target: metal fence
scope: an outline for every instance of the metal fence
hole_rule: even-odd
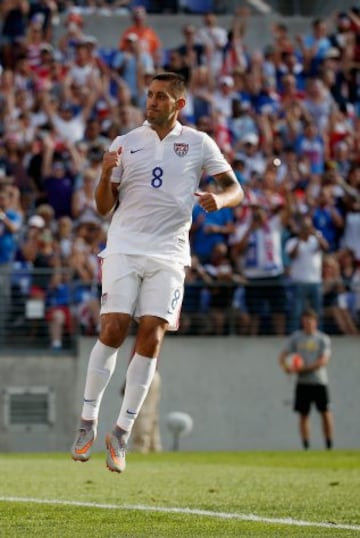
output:
[[[243,336],[288,334],[299,327],[301,310],[305,306],[311,306],[318,310],[320,327],[331,334],[355,334],[359,333],[360,285],[352,288],[337,282],[328,294],[321,285],[311,286],[285,280],[258,283],[254,281],[240,285],[234,282],[215,282],[210,285],[199,282],[186,284],[179,330],[175,335],[236,335]],[[30,349],[75,350],[79,335],[97,336],[98,330],[101,288],[97,283],[87,283],[77,280],[70,274],[64,273],[54,284],[54,272],[23,268],[13,268],[6,283],[2,274],[0,280],[0,345],[2,349]],[[135,322],[132,331],[136,330]],[[38,286],[39,281],[44,287]]]

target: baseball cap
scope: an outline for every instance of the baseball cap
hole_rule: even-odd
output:
[[[242,143],[245,144],[257,145],[259,141],[259,138],[257,134],[253,133],[249,133],[245,135],[244,135],[241,140]]]
[[[325,57],[326,59],[339,58],[340,56],[340,52],[338,48],[336,47],[330,47],[325,53]]]
[[[53,46],[49,43],[42,43],[40,47],[40,51],[43,52],[47,52],[52,53],[54,49],[53,50]]]
[[[45,220],[39,215],[34,215],[29,219],[28,224],[29,227],[42,228],[45,226]]]
[[[222,76],[220,79],[220,84],[223,84],[229,87],[233,87],[234,85],[234,81],[232,77],[230,76]]]

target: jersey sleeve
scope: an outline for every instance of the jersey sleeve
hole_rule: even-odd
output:
[[[208,135],[204,133],[203,148],[203,170],[209,175],[213,176],[217,174],[223,173],[231,170],[231,166],[225,158],[220,149],[214,140]]]
[[[114,168],[111,175],[111,182],[116,183],[120,183],[123,171],[123,167],[120,163],[120,166]],[[110,151],[116,151],[122,146],[123,136],[119,136],[114,139],[110,145],[109,150]]]
[[[326,358],[330,358],[331,352],[331,341],[329,336],[325,334],[323,334],[322,343],[322,356],[325,356]]]
[[[296,352],[297,332],[295,332],[288,337],[282,349],[282,351],[288,354],[291,353]]]

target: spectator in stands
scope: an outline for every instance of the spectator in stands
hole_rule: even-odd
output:
[[[89,336],[93,336],[99,333],[100,296],[100,287],[96,281],[89,283],[85,282],[81,281],[73,281],[72,284],[73,296],[72,294],[73,306],[72,315],[74,324],[80,331],[81,334]]]
[[[316,127],[319,133],[326,133],[331,113],[334,109],[335,104],[331,94],[322,81],[318,78],[310,78],[307,82],[305,96],[303,102],[303,106],[310,116]]]
[[[125,34],[122,48],[116,53],[111,66],[127,85],[130,91],[133,103],[139,106],[140,88],[139,79],[143,76],[144,72],[154,69],[154,63],[153,58],[150,52],[142,48],[138,35],[134,32]]]
[[[73,191],[72,195],[71,210],[71,215],[76,220],[82,221],[87,218],[94,219],[98,218],[94,197],[95,189],[98,178],[97,174],[91,170],[86,170],[83,175],[83,182],[82,186]]]
[[[76,45],[79,41],[82,41],[85,36],[84,31],[84,20],[82,16],[79,11],[75,8],[71,8],[68,13],[64,21],[65,28],[65,32],[61,34],[58,42],[58,47],[64,61],[74,60]]]
[[[305,94],[303,90],[298,88],[297,80],[293,73],[287,73],[282,75],[278,83],[280,94],[280,99],[283,107],[293,106],[302,102],[304,98]]]
[[[31,2],[28,17],[31,21],[35,18],[42,21],[42,29],[44,37],[47,41],[51,41],[53,37],[53,26],[58,22],[59,12],[59,7],[57,2],[53,0],[36,0]]]
[[[321,61],[325,58],[326,54],[331,47],[331,42],[328,33],[328,26],[325,20],[317,17],[312,24],[312,32],[306,35],[297,35],[296,40],[298,45],[303,59],[305,70],[309,75],[317,75]]]
[[[63,216],[58,219],[57,224],[57,228],[55,233],[55,237],[58,244],[60,260],[63,266],[67,266],[69,265],[72,249],[73,239],[73,220],[68,216]]]
[[[215,88],[215,81],[208,66],[206,65],[195,66],[192,70],[188,88],[188,95],[193,104],[194,123],[196,124],[200,117],[206,116],[210,116],[212,111],[213,97],[213,92]]]
[[[324,258],[323,267],[323,298],[324,320],[324,324],[332,322],[340,334],[351,335],[355,335],[359,333],[346,300],[345,292],[346,290],[345,285],[341,277],[339,262],[334,255],[328,255]]]
[[[352,249],[354,253],[357,263],[360,264],[360,194],[345,197],[345,207],[346,211],[345,216],[344,232],[341,241],[341,245]],[[358,166],[356,175],[360,177]],[[358,191],[359,193],[359,186]]]
[[[81,95],[82,101],[77,113],[73,102],[65,101],[58,102],[47,92],[43,92],[42,97],[42,104],[49,121],[54,129],[61,142],[67,141],[73,143],[80,141],[84,136],[86,123],[89,118],[98,95],[98,89],[95,82],[90,76],[86,87],[83,87]]]
[[[305,85],[304,66],[299,60],[296,55],[294,49],[291,47],[283,50],[279,56],[279,58],[275,65],[276,65],[276,78],[277,88],[280,93],[284,90],[283,83],[287,81],[286,75],[290,75],[293,77],[291,80],[295,87],[298,92],[304,91]]]
[[[212,283],[209,287],[209,298],[208,300],[209,314],[212,324],[212,333],[216,335],[223,335],[229,333],[232,319],[232,309],[234,290],[239,281],[238,275],[234,273],[229,251],[227,243],[224,242],[215,244],[212,250],[209,262],[204,264],[204,269],[212,279]]]
[[[45,201],[52,206],[55,212],[55,219],[66,215],[71,217],[72,205],[72,199],[74,187],[74,174],[66,165],[64,160],[54,155],[55,145],[49,136],[46,141],[42,166],[43,185],[45,196]]]
[[[221,113],[225,120],[228,122],[232,114],[232,102],[235,96],[234,93],[234,82],[232,77],[227,75],[228,76],[221,76],[218,80],[218,82],[213,93],[212,107],[211,108],[212,113]]]
[[[290,34],[289,29],[285,24],[276,22],[272,24],[271,29],[273,40],[272,44],[274,45],[277,61],[277,62],[281,59],[283,54],[288,51],[293,50],[294,45]]]
[[[8,315],[10,307],[10,289],[11,291],[10,279],[12,271],[12,266],[17,244],[17,235],[20,229],[22,221],[22,216],[14,209],[10,209],[10,199],[8,186],[4,184],[0,184],[0,341],[3,342]]]
[[[213,249],[216,244],[226,242],[228,237],[234,230],[234,220],[233,211],[229,208],[223,208],[215,212],[206,212],[199,204],[195,204],[193,211],[193,220],[191,230],[191,241],[193,253],[197,256],[202,264],[210,262],[211,256]],[[209,178],[203,185],[203,191],[216,192],[217,187],[214,181]]]
[[[70,276],[68,268],[60,265],[59,267],[54,269],[50,280],[48,289],[46,291],[46,308],[45,319],[49,324],[50,346],[53,351],[60,351],[63,347],[65,333],[71,334],[73,331],[73,325],[71,311],[71,289]]]
[[[339,264],[341,279],[345,288],[344,297],[345,303],[350,312],[354,321],[357,325],[360,320],[358,320],[356,304],[357,292],[357,285],[358,269],[354,253],[351,249],[345,247],[337,251],[336,256]]]
[[[84,143],[88,147],[101,147],[106,148],[109,142],[109,138],[103,134],[102,129],[101,123],[97,119],[92,116],[90,116],[86,123],[83,140],[81,139],[80,143]]]
[[[247,6],[242,6],[235,9],[232,22],[231,29],[228,33],[228,41],[224,48],[224,55],[223,66],[221,71],[223,75],[231,76],[234,70],[237,69],[246,70],[249,66],[249,61],[244,40],[250,11]]]
[[[253,112],[249,103],[238,98],[232,98],[232,112],[228,121],[229,129],[231,134],[232,144],[235,153],[241,150],[242,140],[248,135],[258,135],[258,128],[255,114]]]
[[[25,0],[7,0],[1,3],[1,13],[2,23],[0,49],[1,59],[1,63],[6,69],[10,69],[14,67],[15,59],[18,52],[19,44],[26,34],[27,17],[29,12],[30,4]]]
[[[289,272],[289,277],[292,284],[291,317],[291,332],[300,328],[301,312],[307,307],[311,307],[317,314],[320,320],[322,309],[322,263],[323,253],[328,251],[328,243],[321,233],[315,229],[310,216],[304,216],[296,235],[288,240],[285,246],[285,250],[290,259]]]
[[[160,66],[162,61],[162,47],[160,38],[154,29],[147,25],[146,16],[146,10],[144,6],[135,6],[132,11],[132,25],[126,28],[120,39],[119,46],[120,50],[126,50],[126,39],[129,34],[133,34],[137,35],[139,42],[139,50],[149,53],[152,57],[155,67]]]
[[[26,300],[30,299],[37,302],[40,308],[45,309],[45,303],[46,295],[52,279],[53,271],[58,267],[60,263],[57,243],[52,234],[50,229],[46,227],[44,219],[39,215],[34,214],[28,221],[28,232],[19,245],[19,251],[16,259],[22,262],[24,267],[29,267],[30,276],[29,289],[26,290]],[[33,339],[36,337],[44,337],[42,330],[45,329],[43,318],[39,319],[33,319],[29,320],[28,335]],[[45,330],[46,334],[49,331]]]
[[[25,157],[27,154],[29,143],[25,140],[21,138],[21,132],[25,139],[25,130],[22,130],[19,124],[18,129],[20,130],[16,132],[10,132],[4,137],[3,146],[3,163],[5,171],[7,174],[6,182],[18,190],[19,195],[21,198],[17,205],[17,209],[20,210],[19,204],[24,204],[22,209],[26,210],[32,205],[33,199],[31,192],[32,188],[31,181],[27,173],[25,162]],[[14,190],[10,195],[15,196]]]
[[[196,27],[191,23],[189,24],[185,24],[182,29],[182,33],[184,37],[183,43],[177,48],[178,53],[180,54],[183,59],[184,65],[188,66],[191,69],[202,64],[205,55],[204,50],[204,46],[196,41]]]
[[[29,64],[30,68],[34,68],[40,65],[41,59],[41,50],[42,46],[48,43],[47,38],[45,37],[43,25],[44,19],[43,15],[34,15],[30,20],[28,24],[25,38],[21,45],[23,51],[28,59]]]
[[[68,65],[68,69],[65,81],[64,80],[65,100],[74,101],[70,94],[71,88],[81,88],[82,90],[100,86],[99,85],[101,72],[95,56],[92,54],[91,43],[92,42],[86,37],[76,43],[74,60],[70,61]]]
[[[250,215],[237,223],[234,234],[229,239],[231,250],[231,258],[236,265],[243,268],[242,274],[246,279],[245,296],[246,308],[251,318],[251,335],[258,335],[262,328],[261,323],[266,313],[270,312],[272,329],[277,335],[285,335],[285,313],[287,308],[284,278],[284,267],[281,241],[283,229],[289,218],[286,208],[268,209],[254,198],[250,203]]]
[[[191,70],[189,66],[185,64],[183,57],[176,48],[168,51],[167,60],[163,67],[165,71],[169,71],[174,72],[180,75],[184,78],[187,86],[189,82]]]
[[[52,233],[53,236],[56,230],[56,226],[55,211],[52,205],[51,205],[47,203],[42,203],[37,206],[36,209],[35,215],[39,215],[43,220],[45,224],[46,229]]]
[[[104,232],[101,226],[100,218],[94,218],[86,217],[83,221],[79,221],[74,231],[74,238],[70,264],[74,272],[74,281],[80,281],[84,284],[91,285],[99,282],[100,272],[99,260],[97,256],[101,249],[104,242]]]
[[[239,142],[240,150],[236,154],[236,159],[241,159],[244,163],[244,170],[243,174],[246,181],[250,181],[250,176],[254,173],[261,176],[264,172],[266,167],[266,160],[259,144],[260,140],[259,135],[253,132],[248,132],[242,136]]]
[[[324,140],[320,134],[315,124],[312,120],[310,120],[305,122],[303,133],[299,134],[295,142],[295,148],[299,157],[304,156],[308,157],[311,174],[322,174],[324,170],[325,158],[325,149]]]
[[[206,58],[203,62],[208,65],[213,77],[217,77],[221,73],[223,66],[223,55],[225,47],[228,41],[227,31],[222,27],[218,25],[218,21],[216,15],[213,13],[205,13],[203,16],[203,23],[197,31],[195,39],[204,47]]]
[[[336,201],[330,185],[326,185],[321,187],[317,200],[317,204],[312,213],[312,218],[315,229],[319,231],[326,240],[328,244],[328,248],[329,252],[335,252],[339,246],[339,239],[344,227],[344,221],[340,212],[336,207],[335,203]]]

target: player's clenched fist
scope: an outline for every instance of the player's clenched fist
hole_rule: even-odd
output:
[[[107,173],[108,172],[112,170],[114,168],[120,165],[121,159],[122,147],[120,147],[115,151],[108,151],[104,153],[103,160],[103,172]]]

